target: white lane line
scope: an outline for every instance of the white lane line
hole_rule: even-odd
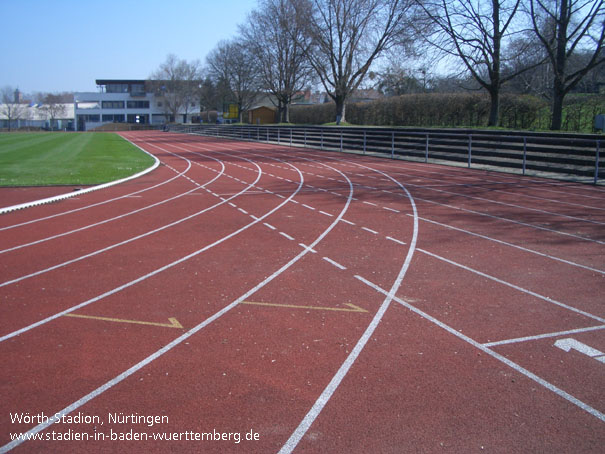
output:
[[[378,232],[374,230],[370,229],[366,227],[361,227],[361,229],[371,233],[375,235],[379,233]]]
[[[294,238],[284,232],[281,232],[280,230],[279,234],[283,236],[289,240],[293,241],[294,239]]]
[[[563,331],[555,332],[523,337],[491,342],[481,344],[486,347],[490,347],[509,344],[530,341],[538,340],[546,338],[558,337],[560,336],[587,332],[601,330],[605,329],[605,324],[596,326],[574,329]]]
[[[242,213],[248,215],[249,213],[245,210],[240,207],[236,208]]]
[[[586,269],[601,274],[605,274],[605,271],[594,268],[574,262],[544,253],[500,240],[491,237],[466,230],[446,224],[440,223],[436,221],[421,217],[419,217],[420,220],[444,227],[453,230],[459,231],[463,233],[508,246],[527,252],[544,257],[570,265]]]
[[[331,214],[320,210],[319,213],[320,213],[327,216],[332,217],[334,216]]]
[[[250,217],[255,220],[256,220],[260,219],[254,215],[250,214],[249,215]]]
[[[327,257],[323,257],[323,261],[324,260],[336,267],[342,270],[346,270],[347,268],[341,264]]]
[[[383,206],[382,208],[389,211],[397,213],[401,213],[400,212],[399,210],[388,207]]]
[[[386,240],[387,239],[391,241],[395,242],[402,245],[405,245],[406,243],[397,239],[393,238],[389,236],[386,236]]]
[[[263,225],[264,225],[272,230],[276,230],[276,227],[273,226],[267,223],[263,223]]]
[[[232,202],[228,202],[228,205],[232,206],[233,208],[237,208],[237,206],[233,203]]]
[[[311,210],[315,210],[315,208],[311,206],[304,204],[300,204],[304,207]]]
[[[160,349],[121,374],[71,404],[60,411],[53,414],[67,415],[124,380],[187,339],[225,314],[277,277],[303,257],[309,251],[305,249],[274,273],[263,281],[227,306]],[[39,424],[28,431],[22,439],[18,439],[0,447],[0,454],[7,452],[22,443],[26,439],[54,424],[58,418],[53,416],[48,418],[47,422]],[[308,248],[312,248],[322,241],[337,224],[349,207],[353,190],[353,185],[349,181],[350,194],[343,208],[338,216],[311,244]],[[262,218],[266,217],[281,208],[288,201],[284,202],[265,214]],[[296,168],[301,178],[301,182],[296,191],[302,187],[304,177],[300,171]],[[338,172],[339,171],[326,165],[325,166]],[[289,197],[294,197],[295,192]],[[240,231],[249,227],[245,226]],[[254,225],[256,221],[248,225]],[[235,231],[230,235],[236,235]]]
[[[600,317],[595,315],[560,302],[546,296],[544,296],[532,291],[495,277],[458,263],[422,249],[418,248],[418,251],[427,255],[460,268],[496,282],[505,285],[521,292],[576,313],[580,314],[605,324],[605,318]]]
[[[313,253],[317,253],[317,251],[302,243],[299,243],[300,246],[304,248]]]
[[[280,198],[285,198],[285,196],[282,196],[284,195],[278,193],[274,193],[274,195]]]
[[[373,206],[378,206],[378,205],[372,202],[364,201],[361,203],[367,204]]]
[[[604,414],[552,384],[514,362],[449,326],[398,297],[392,298],[398,303],[425,319],[447,331],[462,340],[468,343],[499,361],[507,365],[516,371],[532,380],[564,399],[599,419],[605,422],[605,414]],[[380,293],[387,294],[386,290],[383,289],[360,276],[356,276],[360,281],[373,288]]]
[[[341,219],[341,221],[350,225],[356,225],[355,223],[344,219]]]
[[[278,454],[291,454],[298,444],[330,399],[360,354],[372,335],[385,313],[399,288],[411,262],[416,246],[418,231],[417,209],[413,198],[407,189],[399,182],[381,171],[375,170],[395,182],[406,194],[410,201],[414,215],[415,213],[413,235],[407,255],[399,273],[392,286],[374,317],[357,343],[312,407],[292,434],[280,450]]]

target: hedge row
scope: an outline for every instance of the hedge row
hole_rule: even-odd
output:
[[[412,94],[378,100],[373,102],[348,104],[346,110],[346,119],[349,123],[362,125],[426,127],[484,127],[487,123],[490,105],[489,97],[479,93],[459,93],[451,94],[427,93],[425,94]],[[533,96],[509,94],[502,94],[500,106],[500,126],[509,129],[548,129],[550,120],[550,111],[548,103],[544,100]],[[591,131],[595,114],[605,113],[605,96],[601,95],[568,96],[565,109],[563,129],[571,131]],[[307,106],[292,106],[290,116],[292,123],[309,124],[319,124],[333,122],[335,115],[335,106],[332,102],[327,104]]]

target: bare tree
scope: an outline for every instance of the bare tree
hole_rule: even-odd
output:
[[[307,33],[312,43],[306,53],[308,59],[329,96],[335,101],[337,123],[345,120],[347,98],[363,81],[371,66],[382,53],[393,45],[406,29],[406,18],[411,6],[412,0],[311,0],[297,4],[297,15],[304,18],[308,22]]]
[[[428,41],[446,54],[461,60],[465,69],[481,87],[487,91],[490,97],[490,110],[488,126],[497,126],[499,117],[499,98],[502,85],[530,68],[530,66],[508,66],[508,71],[504,72],[503,68],[509,61],[524,53],[525,49],[521,44],[525,41],[517,40],[517,46],[509,47],[509,52],[505,54],[505,48],[521,31],[519,14],[520,0],[493,0],[479,1],[457,0],[438,0],[423,2],[416,0],[435,27],[434,31]]]
[[[157,95],[162,97],[165,112],[173,121],[177,120],[179,113],[184,113],[184,122],[187,122],[187,117],[192,107],[199,103],[199,91],[202,81],[199,61],[188,62],[177,58],[174,54],[169,54],[166,59],[155,72],[153,72],[150,78],[150,82]]]
[[[50,128],[53,129],[55,125],[55,120],[66,113],[66,105],[62,102],[63,98],[61,95],[47,94],[43,99],[43,103],[40,108],[47,116],[49,120],[50,124]]]
[[[241,28],[242,34],[246,40],[246,45],[258,60],[262,86],[276,97],[280,121],[289,123],[289,106],[294,95],[303,89],[311,80],[312,69],[305,56],[305,52],[309,46],[309,39],[304,33],[306,26],[306,17],[297,15],[297,4],[302,0],[263,0],[259,5],[259,9],[252,12],[248,17],[247,24]]]
[[[234,41],[221,41],[213,51],[207,56],[207,62],[209,73],[217,85],[226,87],[230,95],[238,106],[239,122],[243,122],[243,113],[251,108],[257,97],[259,89],[259,76],[258,61],[254,55],[246,49],[244,45]]]
[[[9,132],[11,129],[12,122],[17,121],[23,117],[27,110],[25,104],[21,104],[16,96],[17,90],[9,86],[4,86],[1,91],[1,96],[0,113],[7,118]]]
[[[545,49],[552,72],[553,82],[552,87],[552,107],[551,130],[560,130],[562,125],[563,107],[564,97],[579,84],[589,71],[605,62],[605,55],[603,48],[605,37],[605,0],[530,0],[529,11],[535,33]],[[579,53],[584,53],[586,57],[583,63],[574,65],[569,64],[572,58]]]

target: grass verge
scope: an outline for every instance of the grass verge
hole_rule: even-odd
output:
[[[116,134],[110,133],[58,133],[0,133],[0,186],[84,185],[100,184],[129,176],[145,169],[153,164],[152,158]]]

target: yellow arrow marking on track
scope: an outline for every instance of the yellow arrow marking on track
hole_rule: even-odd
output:
[[[70,317],[90,319],[106,321],[124,323],[138,324],[145,325],[173,328],[183,329],[183,327],[176,318],[169,318],[170,323],[165,323],[151,322],[132,320],[95,316],[75,314],[69,313],[71,314],[65,314],[66,317]]]
[[[277,307],[292,308],[303,309],[320,310],[335,311],[352,312],[356,312],[367,313],[368,311],[360,307],[350,303],[345,303],[343,304],[350,307],[348,308],[329,307],[317,306],[313,306],[293,305],[270,303],[245,301],[239,304],[255,305]]]

